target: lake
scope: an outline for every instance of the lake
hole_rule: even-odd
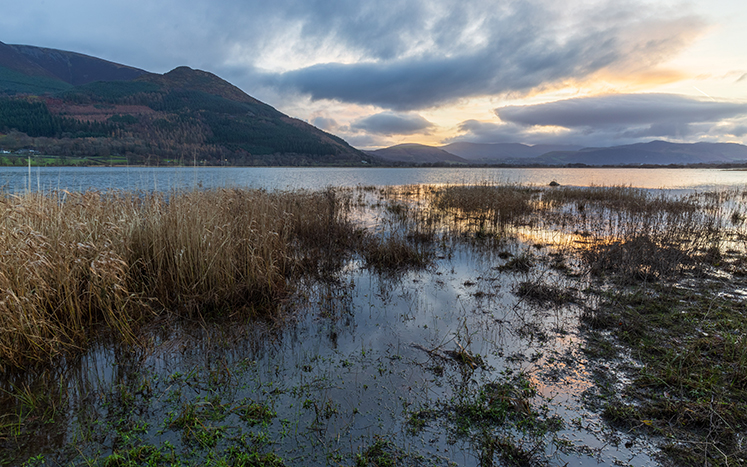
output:
[[[200,168],[162,168],[140,167],[86,168],[52,167],[39,168],[0,167],[0,185],[8,192],[64,190],[83,191],[90,189],[105,190],[117,189],[124,190],[166,191],[176,189],[231,187],[277,189],[316,189],[332,186],[435,184],[473,184],[483,182],[537,185],[546,185],[554,180],[563,185],[583,186],[598,185],[622,185],[653,189],[678,189],[703,190],[721,187],[743,186],[747,184],[747,171],[715,169],[623,168],[294,168],[224,168],[220,167]]]

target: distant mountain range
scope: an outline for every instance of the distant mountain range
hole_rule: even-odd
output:
[[[367,152],[392,163],[397,162],[411,164],[430,165],[435,164],[444,165],[491,164],[514,165],[587,165],[592,166],[615,165],[675,165],[747,163],[747,146],[733,143],[673,143],[662,141],[599,148],[584,148],[580,146],[548,145],[528,145],[517,143],[507,143],[485,144],[460,142],[438,147],[416,144],[405,144]]]
[[[374,162],[373,158],[350,146],[343,140],[297,119],[292,118],[253,98],[231,84],[208,72],[181,67],[162,75],[72,52],[22,45],[8,45],[0,42],[0,149],[11,150],[25,149],[66,157],[106,156],[124,158],[129,163],[158,164],[199,161],[208,164],[265,165],[358,165]]]
[[[585,148],[575,151],[554,151],[546,153],[533,160],[541,164],[556,165],[563,164],[610,165],[672,165],[713,164],[736,163],[747,163],[747,146],[733,143],[673,143],[662,141],[652,141],[652,142],[600,148]]]
[[[465,142],[455,142],[439,148],[472,162],[483,163],[490,163],[498,160],[509,161],[520,161],[538,157],[549,152],[558,151],[573,151],[582,149],[582,146],[560,145],[544,145],[540,144],[531,146],[519,143],[504,143],[484,144]]]

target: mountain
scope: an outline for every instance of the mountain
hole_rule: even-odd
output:
[[[366,152],[371,155],[386,161],[397,162],[402,162],[410,164],[427,164],[438,163],[461,164],[467,164],[469,161],[439,148],[420,144],[401,144],[390,147]]]
[[[473,162],[493,163],[498,162],[508,162],[537,157],[549,152],[558,151],[573,151],[581,149],[583,146],[559,145],[529,145],[518,143],[497,143],[487,144],[464,142],[457,142],[440,147],[444,150]]]
[[[27,149],[65,157],[112,157],[134,164],[160,164],[187,163],[254,165],[357,165],[373,162],[373,158],[353,148],[341,139],[304,122],[290,117],[248,95],[235,86],[209,72],[180,67],[162,75],[72,52],[0,43],[0,96],[0,136],[0,149]]]
[[[679,164],[679,165],[725,163],[747,163],[747,146],[733,143],[673,143],[662,141],[651,142],[600,148],[586,148],[576,151],[560,151],[550,152],[527,162],[549,165],[582,164],[591,165],[644,165],[648,164],[659,165]]]

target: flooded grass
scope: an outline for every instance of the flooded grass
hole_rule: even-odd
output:
[[[719,296],[719,283],[714,289],[692,290],[677,286],[656,287],[648,291],[632,291],[607,297],[599,308],[583,317],[593,329],[612,331],[615,340],[630,350],[642,366],[627,370],[632,382],[621,394],[610,395],[610,400],[604,404],[603,416],[615,425],[623,426],[630,431],[660,436],[666,440],[663,449],[674,461],[681,464],[694,463],[709,465],[738,465],[745,461],[747,454],[743,447],[747,416],[747,346],[744,339],[747,313],[746,303]],[[607,353],[607,358],[616,357],[613,349]]]
[[[746,252],[743,190],[675,195],[624,187],[532,187],[483,184],[476,186],[413,186],[317,191],[212,190],[159,196],[139,193],[55,193],[3,197],[0,342],[0,465],[213,465],[217,466],[346,465],[738,465],[744,462],[747,431]]]

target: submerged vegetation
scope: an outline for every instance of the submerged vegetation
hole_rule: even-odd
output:
[[[743,284],[747,271],[746,191],[736,189],[676,196],[627,187],[535,187],[485,184],[477,186],[417,186],[277,192],[230,189],[161,194],[102,192],[5,195],[1,206],[0,332],[0,447],[9,448],[0,463],[39,463],[54,453],[55,462],[76,465],[173,465],[185,462],[215,465],[302,465],[309,462],[342,465],[562,465],[577,456],[596,456],[610,462],[609,445],[629,458],[620,465],[653,462],[731,466],[747,460],[747,349]],[[48,425],[66,431],[68,423],[79,431],[51,449],[32,449],[31,433]],[[93,383],[77,367],[98,352],[113,353],[115,370]],[[575,441],[579,436],[606,437],[612,428],[621,429],[596,450]],[[93,412],[98,411],[109,433],[97,438]],[[561,409],[555,398],[583,400],[583,407]],[[92,393],[106,394],[106,405],[86,408]],[[75,438],[86,447],[66,452]],[[71,374],[86,380],[70,389]],[[75,422],[66,419],[75,406]]]

